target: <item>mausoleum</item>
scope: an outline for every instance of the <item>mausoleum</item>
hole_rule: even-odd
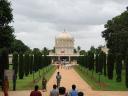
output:
[[[70,33],[63,31],[65,32],[62,32],[55,37],[55,47],[54,45],[55,49],[55,53],[50,54],[49,56],[52,56],[54,61],[65,61],[71,63],[73,61],[75,61],[77,56],[79,56],[79,54],[77,51],[75,54],[74,49],[74,44],[75,40],[74,39],[71,35],[72,34],[68,34]]]

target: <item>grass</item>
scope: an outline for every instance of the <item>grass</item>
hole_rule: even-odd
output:
[[[45,76],[47,81],[47,83],[55,71],[56,69],[56,67],[54,67],[50,69],[46,75],[45,73]],[[42,77],[39,82],[37,83],[41,89],[42,87]]]
[[[13,64],[9,64],[9,69],[13,69]]]
[[[50,66],[44,68],[40,70],[40,77],[39,75],[39,71],[35,73],[34,74],[34,80],[37,79],[39,79],[39,81],[35,83],[33,81],[33,74],[27,75],[29,76],[24,76],[24,79],[17,79],[17,80],[16,83],[17,81],[16,86],[16,90],[28,90],[33,89],[35,84],[38,84],[40,89],[41,87],[41,80],[44,75],[45,75],[45,76],[47,79],[48,81],[54,72],[55,72],[56,68],[54,66],[50,65]],[[12,85],[13,87],[12,82],[12,80],[9,81],[10,88],[8,89],[12,90]]]
[[[113,80],[109,80],[107,77],[107,76],[102,75],[100,76],[101,80],[100,78],[100,84],[99,81],[99,75],[96,73],[94,71],[92,76],[92,71],[90,71],[86,69],[83,67],[79,66],[75,66],[74,68],[77,73],[91,86],[93,90],[97,90],[112,91],[128,91],[128,88],[126,88],[125,83],[125,73],[123,69],[122,76],[122,82],[116,82],[116,74],[114,71],[114,76]]]

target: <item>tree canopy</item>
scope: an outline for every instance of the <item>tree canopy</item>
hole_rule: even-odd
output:
[[[106,28],[102,33],[102,37],[104,37],[107,43],[107,47],[109,48],[110,52],[115,53],[113,54],[119,53],[123,54],[127,53],[125,52],[128,47],[128,11],[126,11],[124,12],[118,16],[114,17],[112,20],[108,20],[107,25],[106,23],[104,27]]]
[[[12,12],[11,3],[7,0],[0,0],[0,48],[1,48],[5,47],[10,48],[12,41],[13,43],[14,37],[14,33],[13,35],[14,30],[12,26],[9,25],[9,22],[10,24],[13,20],[13,16]]]
[[[19,52],[17,53],[22,52],[23,53],[27,51],[30,51],[30,48],[26,45],[20,40],[15,39],[11,46],[11,50],[10,48],[11,53],[15,52]]]
[[[43,56],[44,55],[48,55],[49,53],[49,51],[45,46],[42,51]]]

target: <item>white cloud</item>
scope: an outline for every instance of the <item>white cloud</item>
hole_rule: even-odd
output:
[[[128,2],[127,0],[37,0],[13,0],[12,3],[14,18],[14,23],[13,23],[15,30],[15,34],[17,38],[23,40],[26,44],[32,48],[37,47],[41,49],[45,46],[49,48],[53,48],[54,44],[54,40],[56,35],[64,30],[64,28],[74,36],[76,43],[75,41],[75,46],[81,45],[80,46],[84,49],[89,49],[92,44],[96,47],[99,45],[104,44],[104,40],[101,36],[101,33],[104,29],[103,25],[107,22],[108,19],[110,19],[115,16],[118,15],[125,10],[126,5]]]

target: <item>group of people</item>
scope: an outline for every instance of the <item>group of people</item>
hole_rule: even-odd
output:
[[[84,96],[84,93],[80,91],[80,92],[77,91],[76,87],[77,86],[73,84],[72,87],[71,91],[69,92],[70,93],[66,92],[66,88],[64,87],[59,87],[59,89],[55,83],[53,86],[53,88],[50,92],[49,96]],[[38,85],[35,85],[35,87],[34,92],[33,90],[30,94],[30,96],[42,96],[41,92],[37,89],[39,89]]]
[[[61,78],[62,78],[59,71],[58,73],[57,71],[56,80],[56,84],[53,85],[53,88],[50,92],[49,96],[84,96],[84,93],[82,92],[78,92],[77,88],[76,90],[76,85],[74,84],[73,83],[71,91],[67,92],[66,93],[66,88],[64,87],[60,87]],[[30,96],[42,96],[41,92],[39,91],[38,90],[38,85],[36,85],[35,88],[35,90],[30,93]],[[46,85],[47,81],[43,76],[42,83],[42,88],[43,92],[46,91]]]
[[[59,68],[63,69],[61,68],[67,69],[71,69],[73,65],[71,64],[57,64],[57,68],[59,71]]]
[[[56,84],[53,85],[53,88],[50,92],[50,96],[84,96],[83,92],[78,92],[76,89],[76,85],[73,84],[72,86],[72,90],[70,92],[66,92],[66,88],[64,87],[60,87],[60,83],[62,78],[59,71],[58,73],[57,71],[56,80]],[[8,96],[9,82],[7,76],[5,76],[4,84],[3,88],[4,96]],[[41,92],[37,90],[39,89],[38,85],[35,85],[35,87],[34,92],[33,90],[30,94],[30,96],[42,96]],[[45,77],[43,77],[42,80],[42,88],[43,92],[47,91],[46,84],[47,86],[47,81]],[[13,88],[14,90],[16,89],[14,88]]]
[[[71,91],[67,92],[66,93],[66,88],[64,87],[60,87],[58,88],[54,83],[52,91],[50,91],[50,96],[84,96],[84,93],[82,92],[78,92],[76,88],[76,84],[75,86],[73,83]]]

